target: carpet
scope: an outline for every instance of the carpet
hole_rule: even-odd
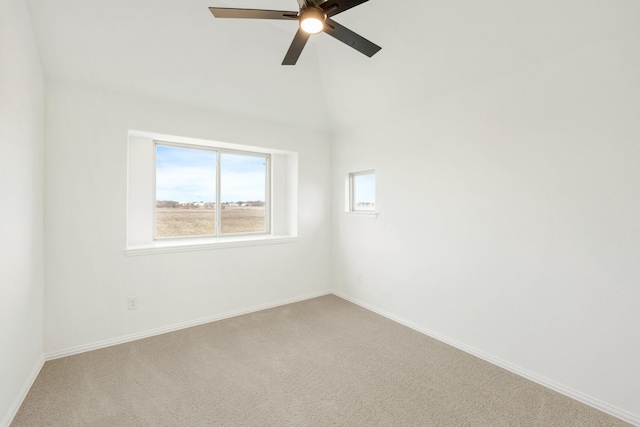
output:
[[[624,422],[567,397],[339,298],[330,295],[46,362],[11,426],[427,426],[627,426]]]

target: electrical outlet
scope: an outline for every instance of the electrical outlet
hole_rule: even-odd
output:
[[[138,298],[136,297],[129,297],[128,300],[128,309],[130,310],[134,310],[138,308]]]
[[[362,284],[363,282],[363,278],[362,274],[358,274],[356,277],[356,281],[358,284]]]

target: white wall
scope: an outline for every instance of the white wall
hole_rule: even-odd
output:
[[[330,145],[325,135],[299,128],[258,122],[200,109],[53,82],[47,86],[46,117],[47,140],[45,182],[45,271],[47,279],[45,317],[45,352],[49,354],[138,333],[327,290],[330,276]],[[123,253],[126,246],[126,212],[127,138],[129,129],[295,151],[299,152],[299,239],[297,243],[128,257]],[[127,296],[138,296],[139,309],[127,311]]]
[[[441,336],[572,390],[640,422],[640,261],[640,39],[638,31],[596,43],[454,94],[408,105],[402,110],[386,111],[383,104],[369,122],[337,134],[332,153],[334,282],[340,292]],[[348,172],[376,168],[378,220],[343,214],[344,177]]]
[[[23,0],[0,0],[0,7],[0,240],[0,425],[8,423],[42,360],[42,296],[43,292],[42,263],[42,184],[44,88],[43,75],[26,5]]]

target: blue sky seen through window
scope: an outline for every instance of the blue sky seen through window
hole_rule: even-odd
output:
[[[258,157],[221,153],[221,202],[254,201],[260,201],[264,202],[266,198],[266,159],[263,157]]]
[[[216,199],[216,151],[168,146],[156,145],[156,200],[161,201],[172,201],[184,203],[197,202],[213,203]],[[247,156],[221,153],[221,202],[258,201],[265,201],[266,171],[266,159],[262,157]]]
[[[215,181],[216,173],[216,152],[210,151],[193,149],[158,145],[156,153],[156,199],[160,201],[172,201],[184,203],[195,202],[201,202],[210,203],[215,202],[216,185]]]
[[[368,204],[375,205],[375,176],[374,172],[369,174],[354,175],[354,204]]]

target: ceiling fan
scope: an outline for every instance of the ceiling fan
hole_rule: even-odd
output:
[[[331,17],[366,2],[367,0],[297,0],[299,5],[299,12],[252,9],[221,8],[213,7],[208,8],[216,18],[274,19],[279,20],[298,20],[299,28],[281,65],[295,65],[303,49],[311,35],[324,32],[364,54],[371,57],[382,48],[345,27],[332,20]]]

